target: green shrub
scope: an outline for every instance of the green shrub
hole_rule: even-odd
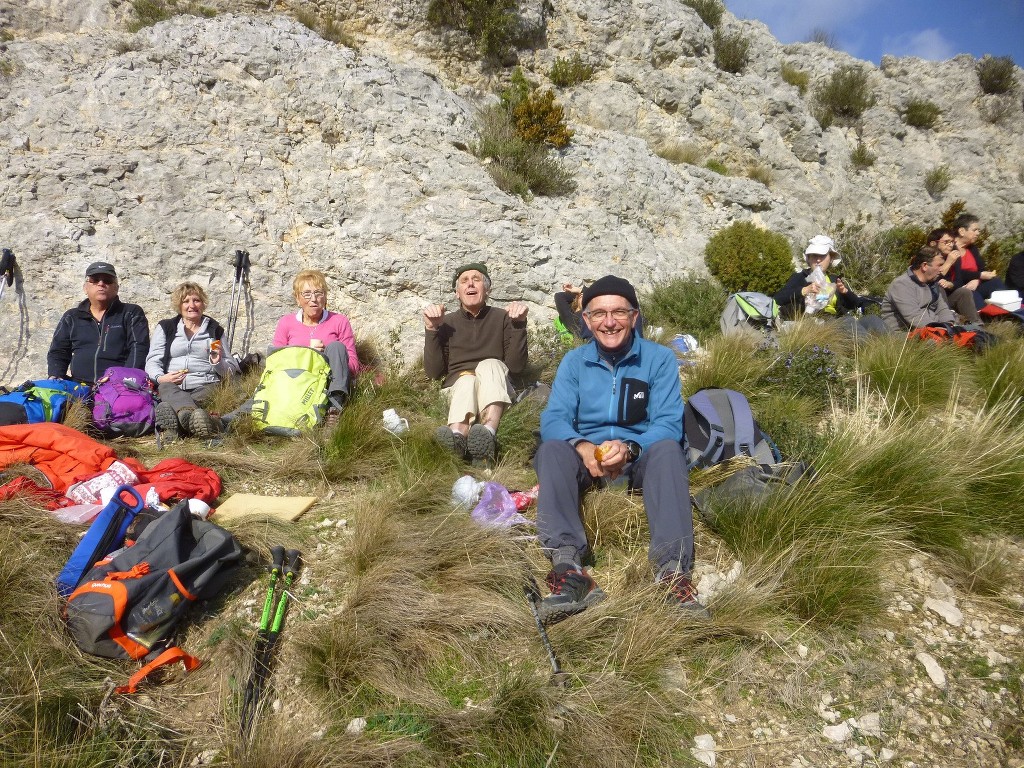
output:
[[[850,153],[850,160],[855,169],[862,170],[871,167],[875,162],[877,158],[866,146],[861,140],[857,145]]]
[[[582,59],[578,53],[574,53],[567,59],[559,57],[554,62],[549,72],[549,80],[558,87],[570,87],[590,79],[594,73],[594,69]]]
[[[487,60],[499,60],[514,43],[519,33],[518,0],[431,0],[427,10],[427,21],[432,27],[457,29],[467,33],[476,45],[481,56]]]
[[[930,170],[925,174],[924,183],[925,189],[932,198],[937,199],[948,187],[952,179],[951,173],[947,165],[940,165]]]
[[[216,16],[217,10],[194,2],[180,3],[176,0],[132,0],[132,18],[128,24],[128,29],[133,32],[171,18],[177,15],[191,15],[209,18]]]
[[[930,129],[934,127],[941,114],[941,109],[935,104],[927,100],[919,99],[913,99],[907,103],[903,113],[903,118],[906,124],[915,127],[922,129]]]
[[[707,26],[713,29],[717,27],[720,22],[725,9],[724,4],[719,0],[683,0],[684,4],[693,9]]]
[[[850,286],[861,295],[883,296],[893,278],[906,271],[910,258],[916,250],[925,244],[926,232],[918,227],[896,227],[885,230],[876,230],[863,223],[849,225],[841,221],[836,227],[833,235],[843,259],[840,271]]]
[[[976,69],[980,86],[985,94],[1003,94],[1015,90],[1017,86],[1015,63],[1010,56],[994,57],[985,55],[977,64]]]
[[[681,164],[700,165],[706,156],[706,151],[696,143],[668,140],[658,145],[653,149],[657,155],[674,164]]]
[[[517,133],[525,140],[532,143],[549,145],[559,149],[563,148],[569,144],[573,133],[566,125],[562,106],[555,102],[553,92],[549,91],[540,92],[527,80],[520,67],[516,67],[507,86],[500,95],[502,105],[508,112]]]
[[[504,191],[527,198],[531,194],[546,196],[556,196],[571,193],[575,188],[571,172],[555,159],[549,156],[547,146],[526,140],[518,133],[507,110],[500,106],[494,106],[482,111],[478,122],[479,142],[472,147],[474,154],[485,162],[488,171],[499,187]]]
[[[705,164],[706,168],[718,174],[728,176],[729,172],[728,167],[722,162],[716,159],[710,159]]]
[[[342,23],[332,15],[321,16],[314,11],[301,8],[293,12],[296,20],[327,41],[337,43],[353,49],[357,48],[357,43],[353,37],[344,30]]]
[[[749,222],[737,222],[716,233],[709,241],[705,249],[705,260],[710,271],[729,292],[752,291],[773,294],[782,286],[793,272],[793,261],[789,243],[783,235],[762,229]]]
[[[815,89],[812,113],[822,127],[826,128],[834,123],[849,124],[860,118],[863,113],[874,104],[875,100],[868,81],[869,77],[867,70],[852,65],[843,67],[835,71]]]
[[[810,74],[789,63],[781,64],[781,74],[783,81],[797,88],[802,97],[805,94],[810,80]]]
[[[750,42],[741,32],[726,33],[716,29],[713,36],[714,52],[714,63],[721,70],[732,73],[740,73],[748,63]]]
[[[709,278],[692,275],[683,275],[667,282],[657,284],[641,301],[645,323],[649,327],[663,327],[667,334],[684,333],[692,334],[704,345],[719,332],[719,320],[728,295],[721,285]]]
[[[801,347],[790,351],[781,352],[766,372],[764,382],[777,390],[816,401],[819,410],[833,398],[844,399],[849,385],[844,361],[828,344]]]

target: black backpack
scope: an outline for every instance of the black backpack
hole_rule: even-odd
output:
[[[201,663],[171,643],[172,635],[191,604],[216,595],[241,557],[241,547],[229,532],[212,523],[192,518],[186,499],[151,522],[142,532],[134,545],[120,549],[95,565],[83,578],[69,597],[65,612],[68,627],[76,645],[87,653],[110,658],[145,659],[148,663],[131,678],[127,685],[117,688],[118,693],[134,693],[139,683],[154,670],[180,660],[189,672]]]

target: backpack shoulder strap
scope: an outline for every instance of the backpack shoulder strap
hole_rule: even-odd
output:
[[[710,466],[719,460],[724,449],[725,439],[724,426],[717,410],[706,390],[701,390],[688,398],[686,404],[693,412],[701,416],[708,424],[709,434],[707,443],[702,449],[691,445],[688,454],[688,468]]]
[[[217,321],[209,317],[207,319],[207,331],[211,338],[215,340],[221,340],[224,334],[224,329]]]
[[[167,649],[132,675],[127,684],[118,687],[114,690],[119,694],[132,694],[136,693],[138,686],[152,673],[158,669],[178,661],[182,662],[186,672],[191,672],[203,663],[197,658],[188,654],[178,647],[174,646]]]
[[[737,452],[752,457],[755,441],[755,433],[754,418],[747,399],[741,394],[733,390],[724,389],[723,392],[726,396],[732,413],[734,426],[734,436],[733,440]]]

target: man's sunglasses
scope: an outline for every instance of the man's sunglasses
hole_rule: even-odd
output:
[[[95,284],[111,285],[116,283],[117,281],[115,277],[107,275],[98,275],[94,276],[87,277],[88,282]]]

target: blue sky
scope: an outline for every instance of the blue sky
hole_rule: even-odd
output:
[[[776,37],[783,43],[805,41],[816,26],[835,35],[839,48],[859,58],[878,63],[882,55],[913,56],[933,60],[943,60],[961,53],[969,53],[977,57],[987,53],[997,56],[1010,55],[1018,65],[1024,65],[1024,0],[876,0],[724,0],[727,7],[736,17],[757,19],[766,23]]]

